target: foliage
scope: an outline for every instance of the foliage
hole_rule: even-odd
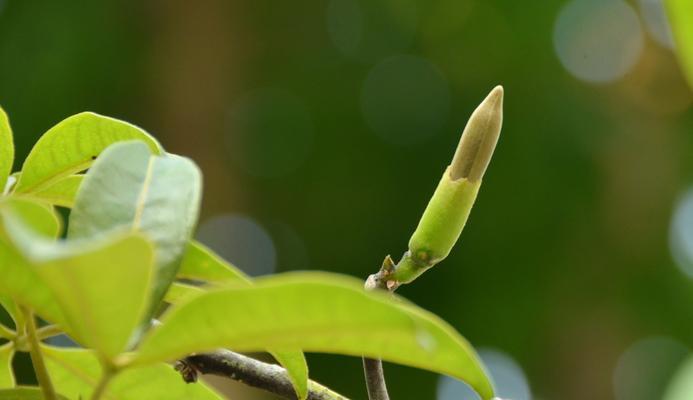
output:
[[[288,371],[299,397],[307,396],[308,370],[301,350],[374,357],[447,374],[468,382],[485,400],[493,396],[491,385],[474,350],[455,330],[439,318],[402,299],[364,290],[361,283],[345,276],[317,273],[286,274],[254,281],[191,238],[198,217],[202,176],[192,160],[166,153],[152,136],[132,125],[89,112],[70,117],[49,130],[35,145],[18,173],[10,175],[14,152],[10,127],[4,112],[0,112],[0,183],[8,181],[0,201],[0,301],[17,325],[0,329],[0,336],[10,340],[0,348],[0,389],[4,398],[30,399],[40,397],[35,389],[16,387],[10,364],[15,351],[31,351],[39,381],[52,382],[57,394],[69,398],[175,399],[179,398],[214,399],[220,396],[202,383],[187,386],[167,363],[193,352],[210,351],[223,346],[240,351],[270,351]],[[39,344],[33,327],[34,314],[68,334],[81,348],[61,349]],[[66,236],[56,207],[71,207]],[[170,303],[159,324],[151,324],[166,303]]]
[[[691,87],[693,88],[693,2],[686,0],[667,0],[668,14],[671,24],[677,47],[677,51],[683,71]]]

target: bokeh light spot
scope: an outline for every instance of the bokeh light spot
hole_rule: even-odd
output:
[[[675,262],[679,269],[693,279],[693,190],[689,190],[681,198],[675,208],[670,227],[669,243],[671,252]]]
[[[573,0],[565,5],[558,15],[554,30],[554,46],[561,63],[572,74],[582,80],[595,83],[604,83],[613,81],[623,76],[635,65],[643,49],[643,35],[639,19],[632,7],[622,0]]]
[[[341,53],[350,58],[363,62],[372,62],[381,58],[402,52],[410,46],[415,36],[419,18],[417,5],[415,0],[384,0],[380,1],[358,0],[330,0],[326,9],[327,30],[334,45]]]
[[[267,89],[255,92],[239,100],[232,108],[230,114],[230,133],[227,139],[227,146],[233,159],[243,170],[251,175],[263,177],[279,177],[295,171],[307,157],[312,146],[314,131],[313,122],[305,104],[298,98],[288,93],[278,90]]]
[[[361,106],[364,117],[370,128],[382,139],[392,144],[405,146],[420,143],[438,133],[447,120],[450,106],[450,92],[447,82],[435,66],[423,58],[406,55],[399,55],[387,59],[376,65],[369,73],[364,83],[361,95]]]
[[[264,275],[273,273],[276,268],[276,250],[272,239],[265,229],[252,219],[241,215],[228,214],[214,217],[207,220],[200,226],[197,236],[198,240],[212,249],[225,259],[252,276]]]
[[[659,44],[667,48],[672,49],[675,47],[673,37],[666,13],[664,2],[663,0],[639,0],[639,7],[648,32],[653,39]]]
[[[651,337],[639,341],[630,346],[621,356],[614,371],[613,385],[616,400],[657,400],[661,399],[671,375],[688,353],[688,349],[679,342],[667,337]]]
[[[498,350],[481,348],[478,353],[485,365],[493,381],[495,392],[498,398],[516,400],[531,400],[531,392],[525,375],[522,369],[512,357]],[[437,400],[478,400],[479,396],[466,384],[453,378],[445,376],[441,376],[438,383]]]

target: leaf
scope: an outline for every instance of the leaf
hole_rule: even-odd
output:
[[[0,106],[0,194],[3,193],[7,180],[12,169],[14,158],[14,149],[13,136],[8,117],[4,110]]]
[[[294,273],[256,280],[256,285],[216,290],[196,296],[186,303],[173,308],[163,317],[161,326],[151,331],[143,341],[133,361],[138,364],[174,359],[192,353],[227,347],[239,351],[258,351],[268,347],[276,349],[301,349],[309,351],[371,357],[451,375],[468,383],[486,400],[492,397],[492,387],[474,350],[452,327],[434,315],[406,302],[396,302],[384,294],[364,291],[360,281],[337,275],[312,273]]]
[[[34,231],[43,236],[51,238],[55,238],[59,236],[62,230],[62,222],[51,206],[28,200],[9,197],[0,202],[0,207],[4,212],[8,212],[13,214]]]
[[[171,366],[160,363],[154,365],[124,370],[113,379],[107,387],[103,400],[186,400],[190,399],[201,400],[222,400],[220,396],[201,382],[193,385],[186,384],[181,377]],[[72,399],[88,399],[101,374],[101,365],[93,352],[87,350],[58,348],[45,346],[42,349],[46,359],[47,368],[57,390]]]
[[[224,260],[212,251],[200,243],[191,240],[178,272],[177,278],[199,281],[215,284],[228,284],[232,283],[243,284],[252,284],[251,278],[234,266]],[[299,398],[304,399],[308,392],[308,368],[303,352],[299,349],[288,351],[277,351],[268,349],[273,356],[286,370]],[[174,283],[166,294],[170,303],[177,303],[202,292],[204,289],[188,285]]]
[[[31,308],[44,319],[50,322],[65,326],[65,318],[51,290],[39,276],[36,270],[22,255],[8,238],[3,239],[0,234],[0,261],[0,292],[6,296],[2,303],[18,323],[17,318],[21,318],[21,313],[18,313],[11,299]],[[55,216],[52,212],[46,213],[46,206],[26,207],[16,205],[27,203],[27,201],[8,200],[0,204],[0,215],[2,222],[2,232],[11,231],[13,226],[22,225],[29,225],[45,233],[49,233],[57,231]],[[35,238],[36,234],[28,233],[30,237]]]
[[[204,289],[195,286],[177,282],[173,282],[169,288],[164,298],[164,301],[170,304],[177,304],[193,296],[198,295],[204,292]]]
[[[282,351],[276,351],[268,350],[277,361],[286,369],[290,379],[300,399],[304,399],[307,395],[308,391],[308,367],[304,356],[302,350]],[[204,293],[205,289],[200,287],[174,282],[170,287],[165,297],[165,301],[171,304],[177,304],[187,300],[194,296]]]
[[[225,261],[209,249],[197,241],[191,240],[182,259],[180,267],[176,278],[200,281],[217,284],[250,282],[250,277],[234,266]]]
[[[3,293],[1,289],[0,290],[0,304],[6,311],[14,322],[15,327],[20,326],[24,326],[24,319],[22,314],[17,305],[12,298],[8,295]],[[0,250],[0,259],[2,259],[2,253]],[[3,286],[0,284],[0,288]]]
[[[0,239],[0,260],[4,260],[0,264],[0,292],[7,295],[16,301],[31,308],[45,320],[62,326],[66,325],[65,318],[51,290],[38,275],[34,268],[19,254],[17,250],[4,241]]]
[[[115,233],[109,237],[97,236],[93,238],[58,242],[46,240],[34,234],[12,214],[4,213],[3,218],[7,231],[13,242],[22,252],[23,258],[27,260],[21,267],[35,273],[21,272],[32,280],[42,282],[49,288],[67,322],[62,324],[77,341],[100,352],[104,356],[111,360],[125,349],[136,328],[142,321],[146,310],[152,281],[154,258],[152,245],[138,233]],[[46,297],[30,302],[31,307],[45,306]],[[41,309],[35,308],[41,314]]]
[[[285,368],[295,390],[300,400],[306,400],[308,393],[308,366],[303,352],[299,349],[289,350],[278,351],[280,350],[269,351],[272,356]]]
[[[0,347],[0,389],[15,387],[15,379],[12,367],[12,362],[14,351],[12,344],[8,343]]]
[[[684,74],[687,77],[690,87],[693,88],[693,2],[689,0],[667,0],[667,5],[669,20],[675,39],[677,51]]]
[[[44,398],[40,388],[36,387],[19,387],[11,389],[0,389],[0,399],[5,400],[43,400]],[[58,395],[58,400],[67,400],[64,396]]]
[[[69,117],[48,130],[37,142],[24,162],[19,180],[14,189],[16,193],[26,193],[39,191],[65,177],[87,169],[101,152],[113,143],[130,140],[140,140],[146,143],[154,154],[159,154],[163,151],[156,140],[140,128],[125,122],[93,113],[86,112]]]
[[[69,221],[68,237],[72,239],[86,238],[120,229],[144,232],[154,243],[156,251],[156,277],[152,294],[152,307],[156,308],[174,278],[198,216],[201,191],[201,174],[195,164],[190,160],[173,155],[154,156],[143,142],[126,142],[113,145],[102,154],[86,175],[77,196]]]
[[[73,207],[77,192],[83,180],[84,175],[78,174],[68,176],[59,180],[45,188],[25,195],[15,195],[15,197],[27,198],[47,203],[52,205],[65,207],[69,208]]]

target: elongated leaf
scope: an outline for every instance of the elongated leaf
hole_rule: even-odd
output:
[[[0,347],[0,389],[11,388],[15,386],[15,379],[14,374],[12,368],[12,360],[14,352],[13,346],[9,343]]]
[[[75,198],[78,190],[83,180],[84,176],[80,174],[75,175],[71,175],[61,179],[40,190],[22,195],[22,194],[15,195],[18,197],[40,201],[48,204],[70,208],[74,205]]]
[[[68,237],[76,239],[89,237],[120,229],[144,232],[154,243],[157,255],[156,277],[152,297],[152,307],[156,308],[174,278],[198,216],[201,191],[201,174],[193,162],[187,159],[172,155],[154,156],[143,142],[131,142],[114,144],[103,153],[86,175],[76,199],[70,218]]]
[[[44,189],[63,178],[88,168],[101,152],[113,143],[131,140],[140,140],[146,143],[154,154],[162,153],[162,149],[155,139],[141,129],[128,123],[93,113],[85,112],[67,118],[46,132],[37,142],[24,162],[22,172],[14,190],[18,193],[25,193],[38,191]]]
[[[216,400],[222,398],[201,382],[194,385],[187,385],[181,377],[170,365],[160,364],[126,370],[117,375],[108,386],[102,400],[186,400],[190,399],[199,400]],[[92,391],[101,374],[101,367],[94,353],[86,350],[56,348],[47,346],[43,348],[49,373],[57,390],[72,399],[89,399]]]
[[[689,0],[667,0],[668,14],[675,40],[678,54],[684,74],[687,78],[690,86],[693,88],[693,2]]]
[[[271,349],[267,351],[286,369],[299,398],[303,399],[307,396],[308,388],[308,367],[302,350],[278,351],[272,351]],[[178,304],[200,294],[204,293],[205,289],[200,287],[174,282],[170,287],[165,297],[165,301],[171,304]]]
[[[14,149],[13,136],[7,115],[0,106],[0,194],[3,192],[9,175],[12,169],[14,158]]]
[[[21,221],[8,214],[3,214],[5,227],[13,242],[21,250],[23,257],[30,262],[28,266],[50,290],[66,319],[68,330],[80,343],[97,350],[110,360],[125,349],[136,328],[143,320],[152,283],[154,257],[152,245],[138,233],[116,234],[109,237],[96,237],[88,239],[58,242],[45,240],[31,232]]]
[[[145,363],[172,359],[196,352],[207,351],[220,347],[228,347],[240,351],[257,351],[267,347],[342,354],[377,358],[450,375],[466,382],[485,399],[492,398],[492,387],[474,350],[454,329],[437,317],[406,302],[395,302],[383,294],[363,291],[360,281],[337,275],[309,273],[297,273],[256,280],[256,285],[217,290],[196,296],[186,303],[172,309],[162,320],[163,325],[150,333],[144,340],[135,359],[135,363]]]
[[[182,259],[180,268],[177,274],[178,278],[205,282],[217,284],[250,282],[250,277],[234,266],[224,260],[209,249],[197,241],[191,240]]]
[[[5,400],[45,400],[41,391],[38,387],[18,387],[11,389],[0,389],[0,399]],[[58,400],[66,400],[66,398],[58,394]]]

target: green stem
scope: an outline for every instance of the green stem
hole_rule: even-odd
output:
[[[108,385],[112,379],[116,374],[115,370],[109,367],[102,363],[103,372],[100,380],[92,393],[91,400],[98,400],[102,397],[105,392]]]
[[[42,340],[59,335],[63,333],[62,329],[56,325],[48,325],[43,327],[42,327],[37,330],[37,335],[40,341],[41,340]]]
[[[16,332],[15,332],[9,328],[4,326],[5,325],[0,324],[0,338],[8,339],[9,340],[13,340],[16,336]]]
[[[26,323],[26,331],[30,346],[30,355],[37,379],[42,391],[45,400],[57,400],[57,396],[48,373],[43,356],[41,352],[39,339],[37,335],[36,322],[33,313],[28,309],[24,308],[22,309]]]

